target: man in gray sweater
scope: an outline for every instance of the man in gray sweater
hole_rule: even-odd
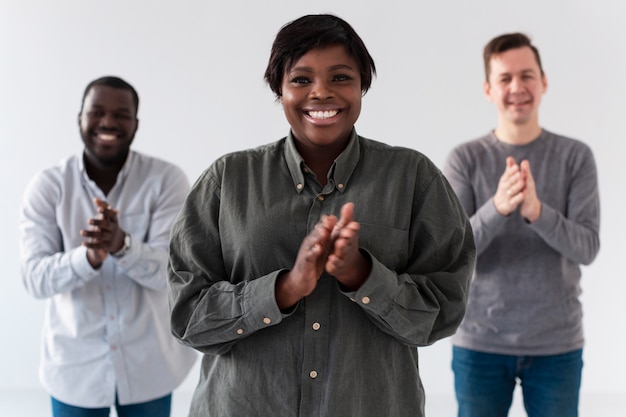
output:
[[[453,366],[459,417],[508,416],[517,380],[521,382],[525,408],[529,417],[577,416],[583,352],[582,306],[579,300],[581,271],[579,266],[591,264],[599,251],[599,200],[596,167],[591,149],[582,142],[546,131],[538,123],[538,107],[548,85],[538,51],[525,34],[513,33],[495,37],[484,48],[485,77],[484,91],[487,98],[494,103],[498,113],[498,126],[487,135],[460,145],[451,152],[444,167],[444,172],[470,217],[477,247],[477,264],[471,285],[466,315],[453,340]]]

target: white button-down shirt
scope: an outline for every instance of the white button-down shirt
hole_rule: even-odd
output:
[[[115,185],[106,196],[87,175],[83,163],[82,154],[70,157],[54,167],[44,170],[32,179],[25,192],[20,221],[21,265],[24,284],[29,293],[38,298],[47,299],[42,342],[40,378],[44,386],[52,396],[63,402],[82,407],[105,407],[114,404],[116,391],[121,404],[144,402],[170,393],[187,375],[197,356],[196,352],[180,344],[170,334],[166,271],[170,225],[180,208],[189,188],[189,183],[181,169],[167,162],[131,151]],[[87,220],[96,215],[94,196],[104,200],[119,211],[120,226],[132,237],[130,249],[122,258],[108,257],[99,269],[94,269],[88,262],[80,230],[88,228]]]

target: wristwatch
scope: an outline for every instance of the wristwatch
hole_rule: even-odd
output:
[[[114,257],[119,258],[123,257],[130,248],[131,240],[129,233],[125,233],[123,244],[122,248],[116,252],[110,254]]]

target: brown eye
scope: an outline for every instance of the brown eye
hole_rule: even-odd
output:
[[[333,81],[348,81],[353,79],[352,77],[346,74],[341,74],[333,77]]]
[[[308,78],[304,77],[295,77],[290,80],[290,83],[299,84],[306,84],[310,83],[310,80]]]

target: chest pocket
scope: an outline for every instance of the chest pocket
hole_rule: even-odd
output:
[[[120,215],[119,220],[121,228],[131,235],[135,238],[143,242],[147,242],[148,238],[150,222],[150,213],[126,213],[128,214]]]
[[[408,255],[408,231],[395,228],[384,225],[363,223],[360,223],[359,238],[360,247],[369,251],[373,256],[390,269],[397,271],[401,271],[406,268]]]

